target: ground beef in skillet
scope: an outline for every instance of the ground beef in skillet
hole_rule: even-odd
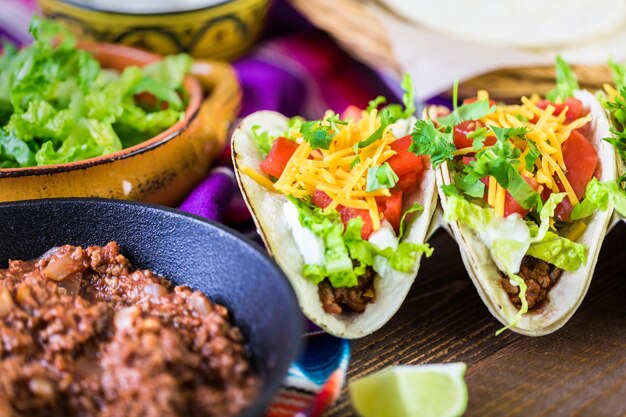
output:
[[[259,380],[251,370],[240,330],[229,324],[227,309],[211,302],[202,294],[185,287],[173,288],[169,281],[148,271],[134,270],[114,242],[102,247],[95,246],[87,248],[65,246],[37,261],[11,261],[8,269],[0,270],[0,415],[4,417],[72,417],[167,417],[188,416],[193,417],[232,416],[245,407],[259,389]]]
[[[359,277],[357,286],[352,287],[334,288],[328,279],[324,279],[318,286],[318,295],[325,311],[330,314],[341,314],[347,312],[353,312],[362,313],[365,309],[367,305],[375,300],[374,279],[375,273],[371,267],[368,267],[364,275]]]
[[[525,255],[522,261],[518,275],[523,278],[527,286],[526,299],[528,303],[529,310],[540,307],[546,299],[549,291],[559,279],[563,271],[551,264],[528,255]],[[501,284],[511,300],[518,308],[522,305],[519,296],[519,287],[511,284],[509,278],[501,273]]]

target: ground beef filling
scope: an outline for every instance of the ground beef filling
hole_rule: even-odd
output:
[[[375,301],[374,278],[376,272],[369,266],[364,275],[358,278],[358,284],[353,287],[334,288],[328,279],[324,279],[318,286],[318,291],[319,297],[325,311],[330,314],[339,314],[351,312],[362,313],[366,309],[367,304]]]
[[[8,268],[0,272],[0,417],[55,417],[89,416],[106,417],[197,417],[232,416],[248,404],[259,388],[259,381],[251,369],[240,330],[229,323],[227,309],[211,302],[201,293],[185,287],[173,287],[170,282],[148,270],[133,270],[114,242],[102,247],[95,246],[87,248],[64,246],[36,261],[11,261]]]
[[[525,295],[529,310],[540,307],[547,299],[547,295],[549,291],[559,279],[563,270],[542,260],[526,255],[522,260],[518,275],[523,279],[527,286],[526,297]],[[521,308],[521,300],[519,296],[519,287],[511,284],[509,278],[501,273],[501,280],[502,286],[509,296],[514,305]]]

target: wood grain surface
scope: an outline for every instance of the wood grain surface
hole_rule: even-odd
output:
[[[436,254],[423,262],[418,278],[402,307],[390,323],[374,334],[352,343],[352,360],[348,373],[350,381],[394,364],[415,364],[463,361],[468,365],[466,380],[469,392],[468,416],[552,416],[605,417],[626,416],[626,247],[624,243],[626,225],[622,222],[606,237],[592,284],[586,298],[577,313],[563,328],[548,336],[532,338],[506,332],[496,337],[495,333],[501,326],[490,314],[476,292],[464,268],[455,242],[441,230],[431,240]],[[337,404],[326,413],[326,417],[346,417],[354,415],[345,388]]]

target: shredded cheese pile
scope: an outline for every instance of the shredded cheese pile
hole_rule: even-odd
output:
[[[558,116],[554,115],[555,107],[549,104],[545,110],[536,106],[540,96],[533,95],[530,99],[523,96],[521,105],[498,105],[496,111],[480,119],[484,125],[505,128],[512,128],[525,127],[529,131],[525,137],[534,143],[541,154],[535,163],[536,173],[526,170],[524,159],[530,150],[529,144],[522,140],[515,141],[515,145],[521,150],[519,170],[524,177],[535,178],[542,187],[537,191],[541,193],[545,186],[555,192],[560,192],[557,183],[557,178],[562,184],[564,189],[573,205],[579,203],[577,196],[565,175],[566,169],[563,157],[562,146],[569,137],[572,131],[584,126],[591,121],[591,116],[585,116],[566,124],[565,122],[567,107]],[[498,215],[503,216],[506,196],[506,190],[498,184],[494,177],[490,177],[488,188],[488,204],[493,207]],[[477,152],[472,148],[466,148],[457,151],[454,155],[460,155]],[[478,100],[489,100],[488,93],[484,91],[479,91],[477,96]],[[530,121],[537,117],[536,124]]]
[[[391,195],[388,188],[367,192],[366,187],[368,169],[382,164],[397,153],[388,146],[397,139],[393,133],[391,125],[386,128],[381,138],[355,152],[354,145],[363,141],[380,127],[377,109],[370,112],[363,111],[360,120],[350,121],[346,124],[336,124],[337,130],[328,150],[320,149],[312,149],[309,143],[303,139],[299,131],[293,131],[288,134],[300,144],[286,166],[280,178],[274,183],[261,173],[249,167],[243,167],[242,171],[268,189],[301,199],[309,197],[317,190],[326,193],[333,201],[327,208],[333,209],[340,205],[357,209],[369,210],[373,230],[379,230],[382,218],[374,197]],[[321,123],[328,125],[327,118],[333,114],[328,112]],[[360,162],[352,165],[357,155]]]

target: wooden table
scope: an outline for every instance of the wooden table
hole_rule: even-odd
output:
[[[586,298],[575,316],[560,330],[548,336],[532,338],[506,332],[496,337],[495,332],[502,326],[489,314],[465,272],[456,243],[442,230],[431,239],[436,254],[423,262],[418,278],[402,307],[393,319],[376,333],[352,343],[352,361],[347,376],[351,380],[395,364],[414,364],[464,361],[468,366],[466,380],[469,391],[469,403],[466,416],[496,416],[577,416],[581,417],[626,416],[626,225],[621,223],[606,237],[594,278]],[[325,416],[331,417],[354,416],[345,388],[339,401]]]

